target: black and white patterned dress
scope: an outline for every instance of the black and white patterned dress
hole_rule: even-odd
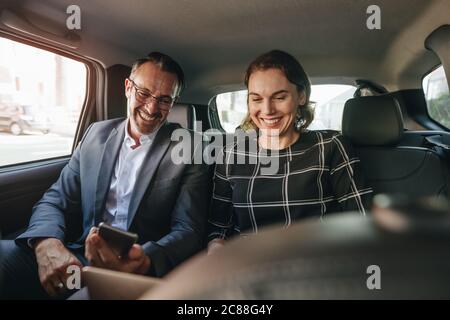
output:
[[[322,218],[326,214],[343,211],[358,211],[364,216],[371,200],[372,189],[366,186],[360,168],[360,160],[356,157],[350,144],[338,131],[305,131],[300,134],[300,138],[288,148],[278,151],[278,170],[269,174],[264,173],[267,157],[262,157],[263,151],[274,157],[270,152],[259,147],[253,152],[239,148],[236,143],[225,148],[220,155],[222,163],[216,164],[214,179],[214,189],[209,220],[209,240],[216,238],[225,239],[236,234],[245,235],[257,233],[260,228],[270,224],[279,223],[287,227],[296,220],[308,217]],[[237,164],[237,154],[245,158],[245,164]]]

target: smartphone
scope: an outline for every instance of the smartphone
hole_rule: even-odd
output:
[[[138,239],[138,235],[133,233],[122,230],[108,225],[103,222],[99,224],[99,234],[108,244],[117,255],[121,257],[126,257],[128,253],[132,246],[136,243]]]

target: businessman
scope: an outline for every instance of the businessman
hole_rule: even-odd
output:
[[[58,179],[34,207],[28,229],[14,241],[1,241],[0,273],[4,276],[0,288],[0,295],[5,298],[42,298],[67,295],[66,280],[70,275],[66,271],[70,265],[90,265],[127,272],[161,277],[181,262],[203,248],[208,207],[210,196],[210,168],[203,164],[175,164],[171,159],[171,151],[179,142],[171,141],[171,133],[181,126],[165,121],[184,84],[184,74],[178,63],[168,56],[154,51],[146,57],[134,62],[130,76],[125,81],[125,93],[127,98],[128,118],[103,121],[90,126]],[[140,243],[133,246],[126,257],[117,257],[104,239],[98,235],[96,227],[102,221],[118,228],[138,233]],[[191,150],[198,150],[198,145]],[[192,137],[192,143],[197,140]]]

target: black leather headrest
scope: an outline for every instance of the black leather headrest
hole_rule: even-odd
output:
[[[107,115],[107,119],[110,119],[122,117],[127,117],[127,102],[125,94],[124,83],[125,79],[130,75],[131,69],[129,66],[118,64],[111,66],[107,68],[106,73],[107,80],[106,85],[107,92],[106,97]]]
[[[387,96],[371,96],[367,97],[354,98],[347,101],[344,108],[342,124],[342,134],[346,137],[355,145],[368,146],[395,145],[401,139],[403,132],[403,120],[399,105],[395,98]]]
[[[169,114],[167,119],[169,122],[178,123],[184,128],[188,129],[195,130],[195,120],[196,122],[195,110],[193,106],[188,104],[175,104],[172,108]]]

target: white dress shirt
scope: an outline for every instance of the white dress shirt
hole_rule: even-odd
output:
[[[128,214],[131,197],[141,168],[145,157],[149,151],[157,132],[159,128],[148,135],[141,135],[140,140],[140,146],[132,148],[135,144],[134,139],[128,134],[129,119],[125,129],[125,134],[118,158],[115,164],[115,168],[112,175],[111,182],[106,201],[105,210],[103,216],[104,221],[111,226],[127,230]]]

